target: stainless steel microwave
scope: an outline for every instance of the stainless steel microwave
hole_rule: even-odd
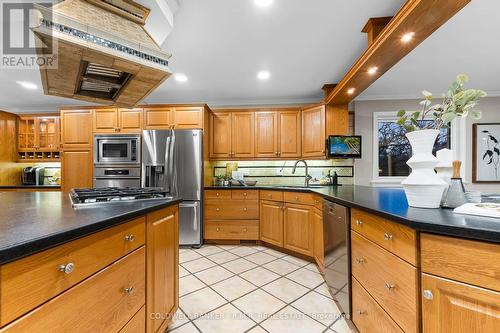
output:
[[[136,164],[140,164],[141,148],[141,139],[140,135],[94,135],[94,164],[100,165],[127,164],[125,165]]]

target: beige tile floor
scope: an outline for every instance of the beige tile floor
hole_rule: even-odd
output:
[[[180,308],[167,332],[182,333],[314,333],[351,333],[330,295],[323,278],[314,264],[262,246],[205,245],[200,249],[180,249]]]

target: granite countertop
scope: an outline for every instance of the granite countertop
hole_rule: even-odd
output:
[[[0,192],[0,199],[1,206],[0,213],[0,264],[15,260],[20,258],[81,237],[121,223],[125,221],[180,202],[180,197],[169,200],[141,201],[103,205],[98,207],[73,208],[68,194],[59,192]]]
[[[214,186],[206,187],[206,189],[258,189],[292,191],[309,192],[316,193],[328,200],[354,208],[358,208],[407,226],[419,231],[454,236],[500,243],[500,219],[459,214],[454,214],[451,209],[426,209],[409,207],[403,189],[397,188],[379,188],[363,186],[344,185],[340,186],[327,186],[316,188],[304,188],[277,186],[244,186],[220,187]]]

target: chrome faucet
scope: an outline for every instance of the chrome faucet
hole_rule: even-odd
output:
[[[309,187],[309,181],[313,178],[309,175],[308,170],[308,165],[306,161],[304,160],[299,160],[295,162],[294,167],[292,171],[292,174],[295,174],[297,166],[299,162],[303,162],[305,166],[305,187]]]

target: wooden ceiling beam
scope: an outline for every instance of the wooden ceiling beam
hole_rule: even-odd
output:
[[[422,42],[471,1],[469,0],[408,0],[378,35],[373,42],[350,69],[344,77],[324,100],[326,104],[344,105],[350,102]],[[413,33],[411,40],[407,42],[402,42],[402,37],[409,33]],[[367,71],[371,68],[376,68],[375,72],[371,74]]]

